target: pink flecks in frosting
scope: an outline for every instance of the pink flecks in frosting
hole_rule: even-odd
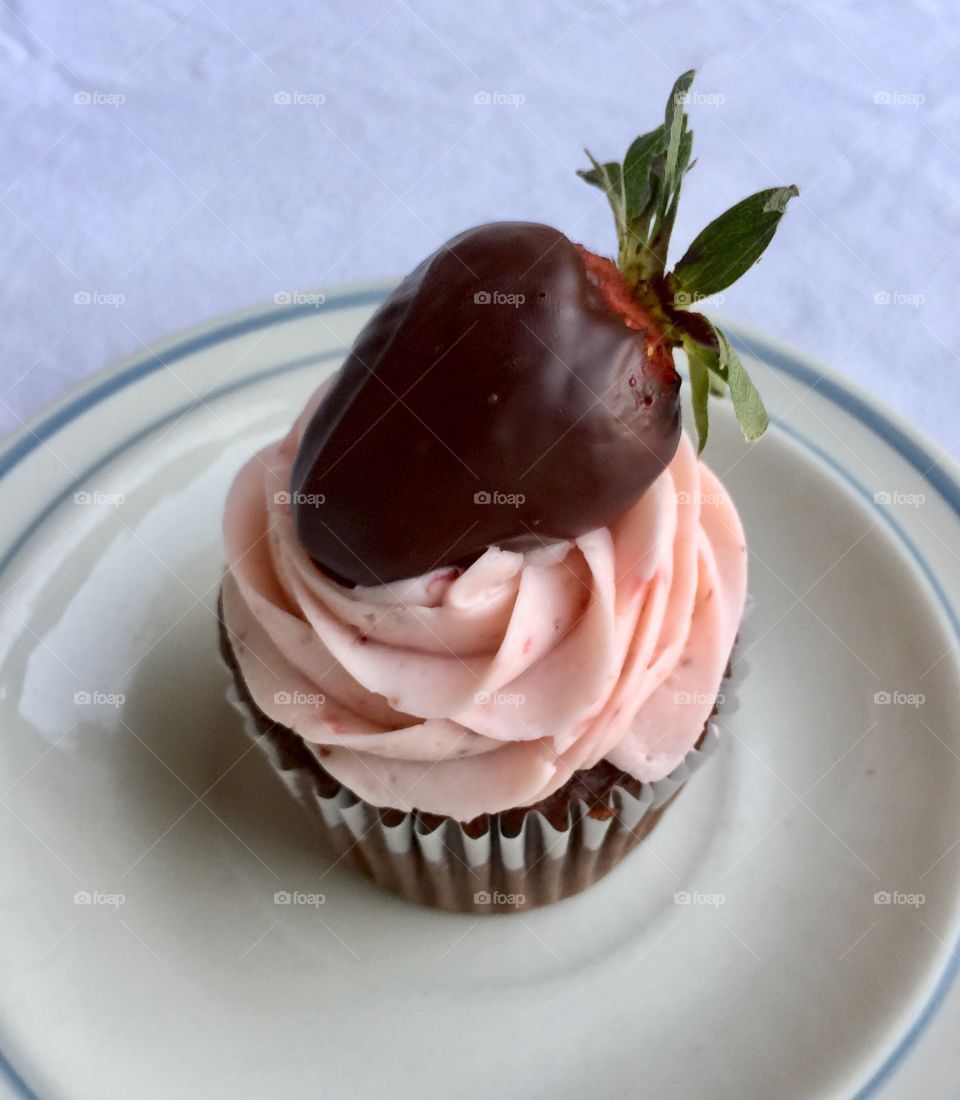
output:
[[[667,776],[694,745],[712,709],[744,608],[747,558],[742,527],[728,494],[683,437],[673,462],[645,495],[614,526],[524,554],[491,548],[465,570],[444,568],[421,577],[377,587],[346,589],[323,575],[300,547],[285,501],[302,418],[286,438],[264,449],[240,471],[229,493],[224,524],[228,569],[223,588],[224,613],[244,678],[256,704],[271,718],[295,730],[323,759],[325,769],[371,804],[450,815],[460,820],[538,801],[563,785],[572,773],[606,759],[645,782]]]

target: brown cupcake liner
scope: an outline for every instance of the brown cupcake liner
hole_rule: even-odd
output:
[[[546,801],[525,809],[484,816],[466,824],[447,817],[377,807],[361,799],[328,774],[294,732],[271,720],[252,704],[231,653],[223,653],[235,678],[226,696],[243,717],[247,734],[261,747],[290,790],[309,808],[326,840],[338,857],[363,871],[379,885],[414,902],[451,911],[482,915],[529,910],[579,893],[606,875],[653,829],[684,784],[714,750],[720,737],[716,725],[708,721],[697,745],[666,778],[646,784],[623,776],[625,782],[612,784],[599,801],[572,796],[559,812]]]

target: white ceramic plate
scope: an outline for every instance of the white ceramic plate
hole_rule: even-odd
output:
[[[742,445],[726,406],[717,406],[709,459],[733,491],[749,532],[754,606],[740,637],[738,701],[721,714],[725,742],[639,851],[591,892],[537,913],[477,919],[414,908],[330,862],[304,814],[241,736],[239,720],[222,699],[228,677],[217,660],[214,606],[221,566],[219,520],[227,483],[246,456],[283,430],[314,386],[336,364],[387,285],[356,287],[214,322],[109,370],[47,412],[0,453],[0,775],[4,792],[0,824],[0,1042],[12,1088],[28,1096],[86,1098],[294,1097],[841,1096],[870,1093],[899,1060],[952,978],[960,910],[959,606],[960,488],[956,474],[911,429],[821,368],[747,333],[739,341],[778,424],[757,447]]]

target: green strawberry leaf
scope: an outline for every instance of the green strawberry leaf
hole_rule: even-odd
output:
[[[698,455],[702,453],[707,441],[709,429],[709,404],[710,384],[712,364],[716,362],[717,354],[699,343],[687,334],[683,335],[683,347],[687,355],[691,392],[691,401],[698,441]]]
[[[578,175],[587,182],[605,192],[617,225],[618,236],[622,236],[626,227],[626,212],[623,185],[623,167],[616,162],[599,163],[586,148],[585,153],[593,167],[589,170],[578,170]]]
[[[728,389],[726,382],[717,374],[711,373],[709,377],[710,393],[717,398],[723,398],[727,395]]]
[[[742,433],[747,441],[752,442],[760,438],[767,429],[769,422],[768,415],[760,396],[742,363],[725,334],[714,326],[719,343],[719,355],[721,374],[728,386],[736,417]]]
[[[673,192],[670,201],[650,243],[650,251],[656,259],[658,271],[662,273],[666,269],[667,254],[676,216],[683,177],[692,165],[690,161],[692,152],[693,132],[685,128],[681,136]]]
[[[682,177],[683,169],[678,170],[683,135],[687,127],[687,118],[684,108],[686,98],[695,76],[695,70],[688,70],[676,80],[666,105],[664,126],[665,132],[665,157],[663,170],[664,188],[667,200],[664,204],[664,214],[667,205],[673,198],[678,177]]]
[[[691,393],[694,400],[694,416],[699,440],[706,441],[706,400],[697,392],[698,386],[705,384],[709,392],[721,396],[728,390],[741,432],[747,441],[753,442],[762,436],[768,427],[768,415],[759,394],[735,350],[724,333],[704,316],[695,314],[698,324],[694,331],[683,331],[682,344],[691,367]],[[694,379],[693,362],[708,372],[706,384]]]
[[[673,289],[701,296],[714,294],[731,285],[757,261],[770,242],[790,200],[800,193],[794,185],[761,191],[741,201],[709,224],[694,240],[671,274],[669,283]]]
[[[694,166],[691,161],[693,138],[693,131],[685,128],[681,137],[677,164],[675,176],[674,195],[678,197],[683,176]]]
[[[650,166],[653,155],[662,146],[665,128],[661,125],[654,130],[637,138],[628,149],[623,162],[623,183],[627,221],[642,217],[647,210],[652,196],[652,186],[650,176]]]
[[[588,170],[581,169],[576,172],[582,179],[606,192],[613,188],[621,170],[621,165],[616,162],[599,163],[588,150],[584,151],[594,167]]]

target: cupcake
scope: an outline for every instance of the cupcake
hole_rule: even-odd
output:
[[[239,471],[227,498],[224,520],[226,567],[220,598],[220,645],[247,728],[337,852],[391,891],[445,909],[483,913],[534,908],[580,891],[610,871],[648,833],[718,740],[712,720],[746,600],[747,548],[729,493],[699,457],[707,438],[710,395],[728,394],[747,441],[767,427],[762,402],[725,335],[693,306],[738,278],[766,248],[795,188],[776,188],[748,198],[707,226],[668,274],[665,260],[682,177],[692,162],[684,103],[693,73],[675,84],[661,126],[631,144],[622,164],[596,162],[580,175],[605,192],[617,220],[618,262],[599,257],[547,225],[512,222],[485,224],[454,237],[406,277],[365,326],[337,374],[319,387],[286,436],[258,453]],[[682,431],[676,349],[686,353],[697,444]]]

